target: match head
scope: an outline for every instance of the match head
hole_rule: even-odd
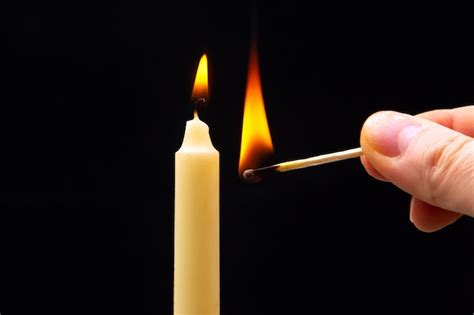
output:
[[[258,168],[245,170],[242,175],[243,180],[249,183],[255,183],[259,182],[266,176],[272,174],[276,172],[279,172],[279,165],[277,164],[278,165],[274,165]]]
[[[260,181],[261,181],[262,177],[257,175],[255,171],[252,169],[248,169],[244,171],[242,175],[243,180],[248,183],[256,183]]]

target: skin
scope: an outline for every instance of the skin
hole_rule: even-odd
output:
[[[431,232],[439,230],[453,223],[463,215],[474,217],[474,105],[452,109],[434,110],[414,116],[393,112],[378,112],[369,117],[362,128],[360,141],[364,154],[361,158],[362,164],[370,175],[379,180],[392,183],[412,196],[410,207],[410,219],[419,230],[426,232]],[[394,125],[406,126],[406,128],[399,128]]]

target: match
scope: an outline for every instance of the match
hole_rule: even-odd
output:
[[[248,182],[258,182],[266,175],[271,173],[280,172],[285,172],[305,168],[324,164],[359,157],[363,154],[362,149],[360,147],[351,149],[327,154],[320,155],[308,158],[284,162],[277,164],[260,168],[252,169],[248,169],[243,172],[243,179]]]

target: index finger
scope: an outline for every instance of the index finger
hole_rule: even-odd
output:
[[[453,109],[449,109],[435,110],[422,113],[417,115],[418,116],[435,122],[446,127],[457,131],[471,137],[474,137],[474,105],[468,105],[470,106],[461,107]]]

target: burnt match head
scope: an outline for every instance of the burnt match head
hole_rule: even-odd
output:
[[[248,169],[243,172],[242,177],[243,180],[248,183],[256,183],[260,182],[263,178],[265,176],[272,173],[278,172],[278,165],[271,165],[273,166],[269,166],[255,169]]]
[[[256,183],[260,181],[261,181],[262,177],[255,174],[255,171],[251,169],[247,169],[249,170],[245,170],[242,175],[243,180],[248,183]]]

